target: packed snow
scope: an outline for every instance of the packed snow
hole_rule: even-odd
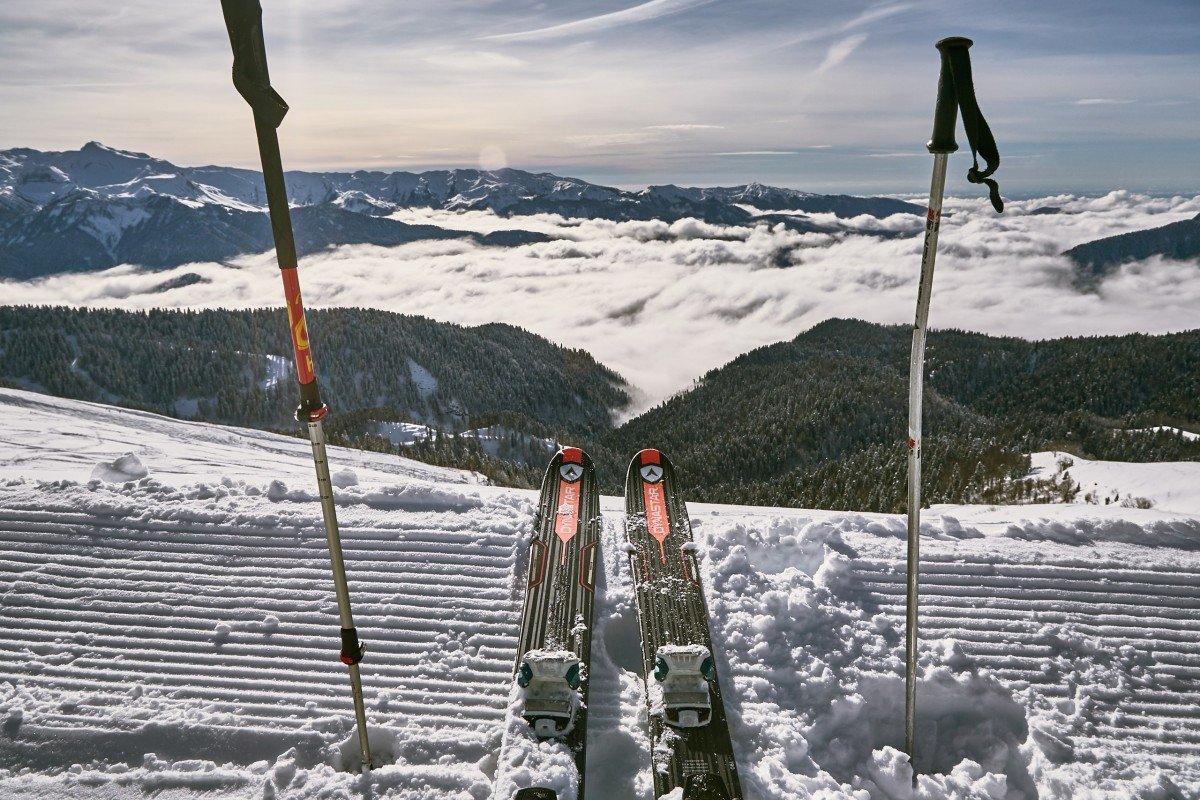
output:
[[[537,493],[482,485],[477,476],[385,455],[329,449],[357,626],[369,649],[362,667],[376,768],[364,776],[349,769],[359,760],[345,670],[337,660],[337,618],[308,445],[300,439],[190,422],[4,389],[0,460],[0,574],[5,632],[0,648],[0,795],[33,798],[490,798],[497,773],[569,789],[569,771],[554,744],[536,746],[539,758],[501,765],[497,751],[512,716],[512,675],[528,536]],[[690,508],[712,617],[714,647],[747,798],[1008,798],[1200,798],[1200,464],[1121,465],[1076,461],[1071,473],[1135,496],[1163,486],[1150,509],[1080,503],[1055,506],[935,506],[924,515],[917,794],[902,748],[905,520],[891,515],[692,504]],[[606,497],[589,712],[588,798],[645,799],[652,795],[636,622],[622,540],[622,498]]]

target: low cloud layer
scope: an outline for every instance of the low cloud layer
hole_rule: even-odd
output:
[[[696,377],[753,348],[787,339],[830,317],[854,317],[882,323],[912,323],[922,240],[920,236],[886,240],[866,235],[799,234],[776,226],[729,227],[688,220],[672,223],[564,219],[554,215],[503,219],[489,213],[406,210],[396,218],[482,232],[520,228],[553,234],[559,241],[512,248],[487,248],[460,241],[419,242],[396,248],[344,247],[302,260],[302,284],[309,307],[366,306],[471,325],[500,321],[518,325],[568,346],[584,348],[621,373],[642,393],[639,404],[643,408],[687,387]],[[1118,191],[1095,200],[1064,196],[1013,202],[998,216],[980,199],[946,201],[930,320],[934,328],[952,327],[1029,338],[1185,330],[1197,327],[1200,298],[1200,266],[1156,259],[1124,266],[1090,293],[1072,288],[1072,265],[1059,252],[1094,239],[1190,218],[1200,212],[1200,197],[1158,199]],[[126,266],[87,275],[64,275],[32,283],[4,283],[5,302],[141,309],[155,307],[257,307],[282,305],[279,280],[271,253],[220,264],[193,264],[154,274]],[[918,232],[924,220],[910,215],[881,221],[865,217],[852,221],[859,228]],[[1059,207],[1060,213],[1028,213],[1047,206]]]

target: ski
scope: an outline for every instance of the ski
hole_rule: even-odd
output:
[[[681,788],[684,800],[740,800],[742,795],[713,655],[707,610],[701,584],[689,518],[670,461],[656,449],[639,451],[630,464],[626,484],[626,529],[638,619],[641,633],[655,795],[661,797]]]
[[[520,711],[532,739],[561,741],[572,752],[578,775],[576,799],[583,800],[586,747],[588,680],[595,584],[599,563],[600,514],[598,489],[592,460],[579,448],[565,447],[552,458],[544,478],[530,546],[525,597],[514,676],[519,696]],[[514,797],[528,800],[556,797],[554,792],[543,787],[521,788]]]

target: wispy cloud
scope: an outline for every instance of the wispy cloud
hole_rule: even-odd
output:
[[[1085,98],[1074,101],[1072,104],[1082,106],[1105,105],[1119,105],[1130,104],[1136,101],[1126,99],[1104,98]]]
[[[447,51],[430,53],[423,58],[425,62],[440,69],[471,72],[526,68],[530,63],[510,55],[486,51],[451,51]]]
[[[855,34],[841,39],[833,43],[828,49],[825,57],[816,70],[816,74],[822,74],[842,63],[868,38],[868,34]]]
[[[855,27],[869,24],[895,15],[914,8],[917,4],[908,2],[899,3],[884,3],[868,9],[843,25],[842,30],[849,30]]]
[[[565,143],[572,145],[586,147],[601,147],[617,145],[643,144],[657,139],[659,135],[645,130],[640,131],[585,134],[565,137]]]
[[[786,46],[816,41],[860,28],[907,11],[913,8],[915,4],[911,3],[885,3],[870,8],[844,22],[831,25],[812,27],[800,35],[789,37],[782,45]]]
[[[717,152],[710,154],[716,156],[728,157],[751,156],[782,156],[797,155],[797,151],[791,150],[745,150],[743,151],[731,151]]]
[[[722,129],[726,126],[711,124],[694,124],[686,123],[684,124],[673,124],[655,125],[647,126],[647,130],[681,131],[702,130],[711,130]]]
[[[593,148],[644,144],[678,139],[679,135],[699,131],[708,131],[723,130],[724,126],[712,124],[665,124],[644,126],[638,130],[582,134],[565,137],[565,142],[571,145]]]
[[[717,0],[649,0],[636,6],[618,11],[531,30],[480,37],[485,40],[502,41],[530,41],[591,34],[616,26],[643,22],[689,10],[693,8],[712,3]]]

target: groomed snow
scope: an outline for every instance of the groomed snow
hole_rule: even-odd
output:
[[[479,485],[475,476],[381,455],[331,448],[339,516],[360,634],[369,646],[362,674],[379,766],[365,777],[343,770],[357,760],[345,670],[337,661],[336,614],[308,449],[305,441],[0,389],[0,577],[4,622],[0,655],[0,795],[33,798],[488,798],[501,763],[497,753],[507,720],[527,534],[536,509],[536,493]],[[1200,504],[1181,489],[1169,509],[1094,505],[932,508],[923,526],[921,726],[920,798],[1161,798],[1200,797]],[[902,755],[904,520],[894,516],[692,504],[719,665],[744,787],[749,798],[909,798],[908,765]],[[650,798],[637,634],[623,549],[620,498],[604,498],[604,558],[592,663],[588,798]],[[502,761],[508,778],[566,783],[554,745]]]

